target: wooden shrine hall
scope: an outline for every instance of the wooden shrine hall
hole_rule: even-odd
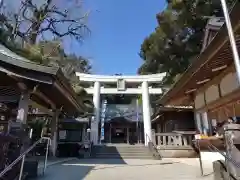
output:
[[[17,124],[21,127],[27,124],[29,107],[34,103],[41,107],[43,107],[53,114],[53,119],[51,123],[51,132],[52,146],[53,154],[56,150],[57,146],[57,128],[58,118],[61,113],[68,117],[75,117],[81,115],[85,111],[85,107],[82,101],[77,96],[66,78],[60,68],[44,66],[28,60],[15,54],[1,44],[0,47],[0,99],[1,107],[1,132],[9,132],[9,121],[13,120],[15,125]]]

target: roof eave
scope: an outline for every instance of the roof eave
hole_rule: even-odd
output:
[[[7,69],[1,67],[2,71],[3,71],[9,74],[22,78],[38,82],[38,83],[49,84],[59,84],[60,90],[67,93],[63,93],[64,96],[67,97],[76,109],[80,113],[85,111],[85,108],[83,102],[79,102],[77,98],[76,94],[65,76],[59,67],[54,67],[44,66],[28,60],[12,52],[4,46],[0,45],[1,52],[0,53],[0,58],[3,63],[8,64],[11,66],[10,70],[11,69],[13,69],[12,67],[17,67],[26,71],[30,71],[42,73],[49,77],[49,81],[41,81],[32,77],[24,76],[18,73],[15,73]]]
[[[219,43],[223,41],[228,39],[228,34],[225,22],[224,24],[211,42],[206,49],[202,52],[200,54],[196,59],[183,74],[179,80],[175,83],[173,85],[158,101],[158,103],[165,104],[163,105],[167,104],[171,97],[172,96],[178,92],[188,81],[193,73],[205,62],[209,61],[209,57],[212,53],[212,49],[213,50],[217,49]],[[234,31],[237,31],[240,27],[240,10],[239,12],[240,7],[240,3],[238,1],[234,6],[230,14],[230,16],[232,24]]]
[[[84,112],[85,110],[85,108],[84,103],[77,98],[77,95],[71,85],[68,81],[66,77],[64,75],[60,68],[59,68],[56,74],[56,81],[60,83],[63,88],[64,89],[65,89],[69,96],[70,94],[72,100],[73,101],[71,101],[74,106],[80,111],[78,112]],[[67,95],[65,94],[64,94],[65,96]]]

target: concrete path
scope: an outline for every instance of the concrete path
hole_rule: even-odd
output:
[[[56,164],[63,163],[69,161],[77,159],[75,158],[50,158],[52,157],[48,158],[47,162],[47,166],[51,166]],[[39,159],[39,163],[38,168],[43,168],[44,167],[45,159],[43,158],[44,159]]]
[[[47,169],[45,176],[38,178],[44,180],[145,180],[149,179],[153,180],[157,180],[161,179],[166,180],[213,180],[212,174],[204,177],[200,177],[199,163],[197,159],[167,159],[156,161],[158,160],[150,160],[128,159],[124,160],[112,159],[78,159],[50,166]],[[205,170],[211,171],[211,167],[205,166]]]

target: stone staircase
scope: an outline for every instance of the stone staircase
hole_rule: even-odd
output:
[[[142,145],[137,145],[119,144],[105,144],[107,145],[102,145],[94,146],[93,149],[92,154],[92,158],[111,159],[153,159],[153,155],[150,152],[148,148]]]

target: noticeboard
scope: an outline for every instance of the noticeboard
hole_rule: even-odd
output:
[[[59,139],[61,140],[66,139],[66,130],[60,130],[59,133]]]

